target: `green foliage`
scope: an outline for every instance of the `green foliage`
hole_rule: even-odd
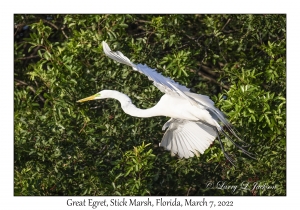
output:
[[[152,149],[150,149],[146,152],[144,151],[150,144],[145,145],[143,142],[141,146],[136,147],[132,150],[127,151],[120,160],[116,161],[116,165],[111,172],[111,175],[113,178],[112,184],[114,189],[114,193],[112,194],[119,195],[150,195],[151,185],[154,174],[153,166],[155,158],[155,154],[152,154]]]
[[[286,195],[286,15],[15,15],[15,51],[14,131],[14,195]],[[217,141],[198,158],[180,159],[172,156],[158,146],[163,136],[162,125],[167,121],[166,117],[143,119],[128,116],[121,109],[119,103],[113,100],[92,101],[80,105],[76,101],[104,89],[118,90],[128,95],[137,107],[148,108],[156,104],[162,94],[146,77],[133,71],[128,67],[113,61],[105,56],[102,49],[101,41],[107,41],[111,48],[122,52],[134,62],[146,64],[165,75],[190,88],[194,92],[210,96],[221,110],[225,112],[246,143],[249,151],[255,153],[257,160],[251,159],[239,152],[230,141],[222,136],[225,148],[237,161],[235,168],[226,160]],[[274,189],[256,188],[232,190],[217,187],[219,182],[228,185],[239,185],[245,182],[252,186],[257,184],[276,187]]]

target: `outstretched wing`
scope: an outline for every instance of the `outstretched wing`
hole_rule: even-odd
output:
[[[154,84],[158,89],[164,93],[169,94],[175,94],[181,96],[182,96],[188,99],[188,96],[183,92],[189,92],[189,89],[184,86],[179,84],[170,78],[166,77],[165,77],[160,73],[156,72],[156,70],[151,68],[146,65],[140,64],[136,64],[132,63],[129,59],[120,52],[118,51],[115,52],[110,49],[106,42],[102,42],[104,52],[108,57],[116,61],[127,65],[132,67],[133,69],[134,70],[139,72],[147,76]]]
[[[200,152],[202,155],[206,149],[207,149],[217,136],[216,130],[209,126],[201,122],[197,121],[191,121],[179,119],[175,119],[171,118],[163,127],[163,130],[169,127],[164,135],[160,145],[166,149],[171,151],[171,154],[175,154],[182,158],[186,158],[193,157],[194,155],[198,156]]]
[[[132,67],[136,71],[148,76],[149,80],[153,81],[154,85],[158,88],[164,93],[171,95],[176,95],[184,98],[194,105],[199,105],[204,106],[216,120],[222,122],[222,124],[230,128],[231,131],[235,134],[231,127],[229,123],[226,119],[221,111],[214,106],[214,102],[207,96],[193,93],[191,93],[189,89],[179,84],[170,78],[164,76],[160,73],[156,72],[156,70],[151,68],[146,65],[140,64],[134,64],[125,56],[121,52],[117,51],[115,52],[110,49],[107,43],[103,41],[102,43],[104,52],[108,57],[116,61],[127,65]]]

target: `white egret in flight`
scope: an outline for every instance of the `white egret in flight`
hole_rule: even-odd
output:
[[[233,141],[228,134],[224,131],[223,127],[226,127],[229,132],[238,139],[241,140],[236,133],[221,111],[214,106],[214,102],[207,96],[195,93],[191,93],[189,89],[158,73],[146,65],[133,63],[119,51],[115,52],[110,49],[106,42],[102,42],[104,53],[110,58],[116,61],[130,66],[135,70],[147,76],[159,90],[165,93],[154,107],[147,109],[140,109],[136,107],[128,96],[120,92],[113,90],[103,90],[89,97],[82,99],[76,102],[109,98],[115,99],[119,101],[124,112],[132,116],[146,118],[146,117],[163,116],[171,117],[163,126],[163,130],[167,129],[159,145],[170,151],[172,155],[177,155],[181,158],[188,158],[196,155],[203,154],[206,149],[211,145],[215,138],[218,138],[223,152],[226,158],[233,164],[234,160],[225,152],[224,147],[219,137],[219,133],[223,134],[236,146],[244,153],[251,157],[252,154],[247,151]]]

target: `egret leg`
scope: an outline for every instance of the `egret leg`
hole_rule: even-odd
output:
[[[245,154],[254,159],[255,159],[257,158],[253,157],[255,155],[251,153],[246,150],[239,145],[235,142],[233,140],[228,134],[223,131],[222,132],[233,144]]]
[[[237,166],[232,162],[235,162],[235,160],[234,160],[229,156],[225,150],[222,142],[219,136],[219,130],[218,132],[217,128],[214,128],[217,134],[217,138],[221,146],[222,151],[224,155],[227,159],[232,165]]]
[[[245,143],[243,144],[247,144],[244,146],[244,145],[240,147],[249,147],[250,145],[246,142],[240,138],[239,137],[236,133],[239,133],[235,128],[230,126],[229,130],[239,141]]]

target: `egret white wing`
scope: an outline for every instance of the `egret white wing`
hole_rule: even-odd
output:
[[[182,96],[190,100],[184,93],[185,92],[189,92],[188,88],[182,85],[181,85],[170,78],[166,77],[165,77],[160,73],[156,72],[156,70],[151,68],[146,65],[140,64],[136,64],[132,63],[129,59],[120,52],[118,51],[115,52],[110,49],[106,42],[102,42],[104,52],[108,57],[116,61],[127,65],[132,67],[134,71],[135,70],[147,76],[154,84],[159,90],[167,94],[174,94]]]
[[[175,119],[171,118],[163,127],[164,130],[167,126],[169,128],[164,135],[160,145],[166,149],[171,151],[172,154],[177,154],[181,158],[187,158],[192,157],[195,155],[199,156],[199,153],[203,154],[204,152],[210,145],[213,142],[217,135],[216,131],[210,126],[198,121],[191,121],[179,119]]]
[[[189,89],[182,85],[181,85],[170,78],[164,76],[160,73],[156,72],[156,70],[151,68],[146,65],[140,64],[134,64],[125,56],[121,52],[117,51],[115,52],[110,49],[106,42],[102,42],[104,52],[108,57],[118,62],[131,66],[134,70],[139,72],[147,76],[161,92],[171,95],[178,95],[188,100],[192,104],[197,106],[198,104],[203,105],[205,109],[209,111],[212,116],[215,120],[219,121],[228,128],[233,135],[239,139],[240,139],[234,131],[234,130],[221,111],[214,106],[214,102],[207,96],[202,95],[193,93],[191,93]]]

